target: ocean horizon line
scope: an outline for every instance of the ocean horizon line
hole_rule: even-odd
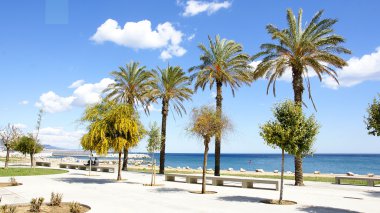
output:
[[[308,156],[319,155],[380,155],[379,153],[366,153],[356,152],[358,153],[350,152],[317,152],[310,155]],[[270,154],[276,155],[281,154],[280,152],[276,153],[258,152],[250,152],[252,153],[246,152],[221,152],[221,154],[226,155],[242,155],[259,154],[272,155]],[[202,152],[167,152],[164,154],[205,154]],[[86,152],[86,150],[74,149],[61,149],[57,150],[44,150],[47,151],[58,151],[56,152],[63,151],[68,151],[79,152],[81,151]],[[151,154],[148,152],[137,152],[131,151],[128,153],[133,154]],[[216,153],[212,152],[209,152],[209,154],[213,155]],[[160,154],[160,152],[155,152],[155,154]],[[115,152],[109,152],[109,154],[113,153]],[[290,154],[284,154],[287,155],[292,155]]]

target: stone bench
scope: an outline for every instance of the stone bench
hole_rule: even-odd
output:
[[[240,182],[243,189],[244,188],[253,188],[253,184],[255,183],[266,184],[271,184],[275,185],[275,190],[278,191],[279,189],[279,180],[260,179],[252,178],[235,177],[217,176],[206,176],[206,180],[210,180],[212,181],[212,185],[217,186],[223,186],[225,181],[234,182]],[[165,174],[165,181],[175,181],[176,176],[177,177],[184,178],[186,179],[186,183],[197,183],[199,182],[197,181],[202,179],[202,175],[198,175],[178,174]]]
[[[235,177],[226,177],[217,176],[213,177],[209,177],[212,181],[212,185],[217,186],[223,186],[225,181],[234,182],[238,182],[242,184],[242,188],[253,188],[254,183],[275,185],[274,186],[276,187],[274,188],[277,192],[279,189],[279,180],[261,179],[257,178],[253,178]]]
[[[76,164],[60,163],[59,166],[59,168],[75,169],[78,170],[89,170],[90,168],[90,166],[88,166],[80,164]],[[98,166],[91,166],[91,171],[108,172],[114,173],[115,172],[115,168],[114,167]]]
[[[375,181],[380,181],[380,177],[373,177],[355,176],[336,176],[335,179],[335,183],[337,184],[341,184],[341,180],[356,180],[363,181],[367,182],[367,186],[375,186]]]
[[[37,161],[36,164],[36,166],[42,166],[47,167],[51,167],[51,162],[49,162]]]
[[[195,175],[179,174],[165,174],[165,181],[175,181],[175,178],[178,177],[184,178],[186,179],[186,183],[197,183],[198,178],[199,179],[202,179],[202,176],[200,175]]]

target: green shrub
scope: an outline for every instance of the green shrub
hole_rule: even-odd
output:
[[[55,193],[53,192],[51,193],[50,204],[52,206],[60,206],[60,203],[61,205],[63,195],[59,193]]]
[[[42,206],[44,199],[45,198],[41,197],[39,198],[33,198],[30,203],[31,204],[30,211],[33,212],[40,212],[40,207]]]

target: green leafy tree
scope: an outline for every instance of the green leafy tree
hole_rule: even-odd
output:
[[[149,100],[151,100],[151,93],[154,82],[152,73],[146,70],[146,66],[142,66],[137,62],[131,62],[124,67],[119,67],[119,71],[114,71],[110,73],[114,79],[115,83],[110,84],[104,91],[107,100],[114,100],[121,104],[125,104],[129,106],[136,111],[137,107],[140,106],[144,109],[145,113],[149,114],[149,107],[150,105]],[[123,153],[123,163],[122,170],[127,171],[128,155],[128,147],[124,147]]]
[[[194,72],[191,77],[195,80],[195,91],[197,91],[200,87],[203,91],[208,85],[211,90],[215,84],[216,86],[216,107],[217,113],[220,117],[222,114],[222,86],[230,86],[233,96],[235,95],[235,90],[239,88],[243,84],[249,85],[251,82],[251,78],[248,71],[249,67],[249,55],[244,53],[242,45],[232,40],[220,39],[219,35],[217,35],[214,42],[209,36],[209,43],[208,47],[202,44],[198,46],[202,53],[200,57],[202,64],[190,68],[189,72]],[[221,138],[222,132],[219,132],[215,138],[215,175],[220,176],[220,164]]]
[[[1,130],[0,131],[0,142],[2,143],[6,150],[5,166],[3,167],[6,169],[8,168],[9,158],[9,154],[10,150],[14,149],[15,145],[17,144],[18,140],[21,135],[21,130],[15,126],[11,124],[9,124]]]
[[[301,106],[303,102],[304,82],[306,82],[309,98],[315,107],[312,97],[309,76],[309,72],[314,72],[322,82],[322,76],[326,75],[332,78],[338,83],[337,74],[334,68],[341,68],[347,65],[346,61],[337,54],[349,54],[352,52],[340,45],[346,41],[342,36],[335,34],[332,28],[337,21],[336,19],[320,19],[324,11],[318,11],[307,25],[303,26],[302,19],[302,9],[300,9],[297,18],[295,16],[292,10],[287,9],[287,18],[288,28],[284,29],[280,29],[271,24],[266,27],[268,32],[276,43],[266,43],[261,45],[262,51],[255,55],[253,59],[263,57],[253,73],[253,78],[257,79],[265,76],[269,81],[267,89],[267,94],[271,85],[272,85],[274,95],[276,95],[276,80],[283,76],[286,71],[290,68],[292,75],[292,83],[294,94],[294,101]],[[302,159],[300,155],[295,155],[295,185],[303,185]]]
[[[282,155],[281,166],[281,183],[279,203],[281,204],[283,197],[283,186],[284,164],[284,154],[287,152],[293,155],[300,152],[299,147],[303,147],[303,154],[309,153],[310,154],[312,150],[312,146],[315,140],[319,130],[319,125],[313,116],[308,118],[303,114],[301,106],[298,105],[291,101],[287,101],[277,105],[273,110],[273,112],[275,119],[266,123],[260,127],[260,134],[268,145],[274,148],[280,147]]]
[[[110,150],[117,152],[119,156],[117,180],[121,180],[121,158],[124,147],[130,148],[136,146],[140,140],[144,137],[145,130],[142,124],[140,123],[138,115],[130,106],[123,104],[119,104],[112,102],[101,102],[103,103],[87,108],[81,120],[93,119],[88,128],[88,132],[82,138],[81,143],[84,149],[91,149],[95,150],[97,154],[104,155]]]
[[[167,118],[169,111],[170,105],[178,115],[182,116],[182,113],[186,113],[185,106],[184,108],[183,102],[187,100],[191,100],[191,95],[194,93],[190,87],[191,82],[189,77],[183,71],[181,67],[177,66],[169,66],[164,69],[157,68],[159,69],[153,71],[155,82],[154,88],[151,92],[152,96],[154,100],[161,99],[162,103],[162,108],[161,112],[162,116],[161,133],[160,167],[159,170],[160,175],[164,173],[165,165],[165,160],[166,128]]]
[[[192,117],[190,125],[188,131],[199,138],[203,139],[205,149],[204,150],[203,168],[202,175],[202,188],[201,192],[202,194],[206,193],[206,175],[208,154],[209,148],[210,139],[220,132],[226,133],[231,127],[231,123],[227,117],[223,115],[218,114],[214,108],[208,107],[202,107],[198,109],[193,109]]]
[[[367,109],[367,115],[365,118],[365,122],[367,130],[369,135],[378,136],[380,136],[380,95],[378,95],[378,100],[376,97],[374,98],[372,103],[370,104],[369,105]]]
[[[34,135],[29,134],[28,135],[20,137],[18,141],[15,146],[14,150],[18,151],[25,155],[28,154],[30,155],[31,165],[32,168],[34,164],[34,155],[41,152],[43,150],[43,146],[34,139],[36,138],[32,136]]]
[[[147,133],[148,139],[147,149],[148,153],[151,153],[152,157],[152,171],[151,186],[154,186],[155,184],[156,169],[155,168],[156,165],[155,154],[156,151],[160,151],[161,145],[160,128],[155,121],[154,123],[150,125],[150,128],[148,132]]]

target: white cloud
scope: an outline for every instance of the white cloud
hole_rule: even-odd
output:
[[[150,20],[144,20],[137,22],[127,22],[122,28],[118,23],[118,22],[112,19],[108,19],[99,27],[94,35],[90,39],[98,43],[102,43],[108,41],[115,43],[119,45],[135,49],[162,49],[161,58],[166,59],[176,56],[179,57],[186,53],[186,50],[179,45],[182,42],[183,32],[176,30],[170,22],[166,22],[157,26],[153,31]]]
[[[15,127],[21,129],[26,129],[27,127],[27,125],[21,123],[17,123],[12,125]]]
[[[75,98],[73,102],[73,105],[81,107],[92,104],[98,103],[101,99],[101,94],[105,88],[106,89],[111,83],[115,83],[112,79],[108,78],[104,78],[98,83],[90,84],[92,83],[87,83],[77,87],[73,93],[73,97]]]
[[[338,75],[338,79],[340,83],[339,86],[333,79],[329,77],[325,77],[323,80],[324,85],[329,88],[337,89],[339,87],[351,87],[361,83],[365,81],[380,81],[380,46],[373,53],[367,54],[359,58],[357,57],[353,57],[347,61],[348,65],[342,69],[337,71]]]
[[[252,70],[255,70],[257,66],[262,62],[260,61],[253,61],[249,64],[252,68]]]
[[[101,99],[101,94],[104,89],[110,84],[114,82],[111,78],[103,78],[100,82],[92,84],[91,83],[87,83],[77,87],[70,96],[64,97],[57,95],[54,91],[50,91],[41,95],[39,100],[36,104],[37,107],[41,108],[50,113],[62,112],[70,109],[74,106],[79,107],[83,107],[87,105],[98,103]]]
[[[40,100],[36,104],[36,106],[43,109],[47,112],[52,113],[61,112],[69,110],[72,106],[71,105],[73,102],[75,98],[72,96],[66,97],[62,97],[58,95],[52,91],[48,91],[50,92],[45,93],[40,96]]]
[[[185,9],[182,15],[185,16],[194,16],[203,12],[207,12],[208,15],[210,15],[216,12],[221,9],[225,9],[229,8],[232,4],[232,3],[228,1],[220,2],[215,1],[211,2],[194,0],[188,0],[186,3]]]
[[[78,88],[78,87],[83,85],[85,82],[84,80],[78,80],[74,82],[67,88]]]
[[[160,57],[162,60],[166,60],[172,58],[174,56],[180,57],[181,56],[185,54],[186,52],[187,51],[183,48],[179,46],[169,46],[167,49],[161,52]]]
[[[63,148],[79,148],[80,140],[83,135],[85,132],[84,130],[68,131],[67,131],[62,128],[58,127],[47,127],[40,129],[39,138],[39,139],[42,144],[47,144]]]
[[[194,33],[192,34],[189,36],[188,36],[187,40],[190,41],[194,39],[195,38],[195,34]]]
[[[28,105],[29,103],[30,102],[26,100],[22,100],[24,101],[19,102],[19,104],[24,105]]]

